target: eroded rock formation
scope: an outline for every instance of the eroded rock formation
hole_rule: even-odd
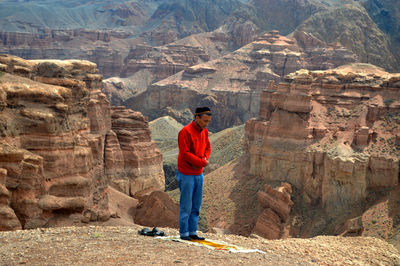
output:
[[[211,32],[200,33],[191,35],[173,42],[168,41],[164,46],[153,47],[147,44],[137,44],[131,47],[122,67],[120,77],[113,77],[103,80],[103,91],[113,105],[123,105],[126,100],[146,90],[149,85],[159,81],[197,64],[204,63],[210,60],[216,59],[234,50],[255,40],[258,35],[258,28],[253,24],[249,22],[243,22],[233,19],[222,27]],[[170,32],[163,32],[162,35],[172,34]],[[113,65],[108,63],[109,66]]]
[[[182,70],[187,66],[193,65],[200,62],[209,61],[209,56],[204,52],[202,48],[198,47],[179,45],[167,45],[160,48],[142,45],[138,45],[133,49],[131,49],[128,55],[125,59],[126,64],[121,75],[125,76],[129,76],[140,70],[147,69],[151,69],[156,76],[156,80],[160,80],[172,75]]]
[[[396,141],[400,132],[400,74],[390,74],[377,67],[366,64],[352,64],[330,70],[322,71],[301,70],[286,76],[285,81],[276,85],[271,84],[268,89],[262,92],[259,118],[247,121],[246,126],[247,152],[250,156],[250,173],[265,179],[267,183],[287,182],[296,188],[297,210],[304,206],[308,209],[321,210],[324,218],[318,217],[318,224],[311,220],[302,225],[307,234],[315,234],[329,227],[330,219],[349,217],[358,211],[360,215],[367,201],[373,202],[371,194],[395,189],[399,181],[399,169],[400,147]]]
[[[287,232],[285,232],[285,228],[290,219],[290,213],[291,209],[294,204],[291,200],[292,189],[290,183],[282,183],[280,187],[274,190],[270,185],[265,185],[264,191],[257,191],[257,198],[259,203],[264,210],[263,211],[258,218],[255,226],[253,232],[259,235],[268,239],[276,239],[283,238],[288,236]]]
[[[278,82],[286,75],[301,68],[321,69],[335,67],[343,63],[353,62],[357,60],[355,56],[341,47],[330,47],[321,41],[310,44],[306,41],[313,37],[305,34],[301,35],[303,48],[299,47],[295,39],[291,39],[280,35],[278,31],[273,31],[259,37],[253,42],[231,53],[220,58],[188,67],[184,70],[152,85],[145,91],[128,99],[123,105],[130,107],[134,107],[152,119],[156,118],[161,115],[170,115],[183,124],[187,123],[191,119],[191,115],[185,116],[189,107],[201,105],[209,105],[215,112],[210,128],[214,130],[220,130],[233,125],[243,123],[249,119],[258,115],[260,94],[271,80]],[[315,52],[311,52],[313,44]],[[336,57],[330,58],[335,53]]]
[[[13,230],[21,229],[21,225],[14,211],[10,206],[10,202],[11,194],[9,190],[6,187],[7,170],[1,167],[0,172],[0,231]]]
[[[1,229],[33,228],[54,225],[58,219],[68,219],[71,215],[83,222],[108,220],[110,216],[106,189],[112,180],[123,177],[133,183],[140,178],[141,190],[150,185],[163,190],[161,156],[152,141],[147,123],[140,114],[120,109],[120,112],[125,112],[132,121],[118,128],[112,126],[111,108],[107,99],[100,91],[101,76],[95,64],[87,61],[79,60],[24,60],[15,56],[0,55],[0,166],[1,170],[0,189],[1,215],[7,218],[1,225]],[[124,142],[118,139],[119,135],[131,137],[132,141]],[[147,182],[153,176],[157,176],[157,183]],[[132,191],[120,187],[127,195]],[[129,149],[139,157],[134,159]],[[136,118],[140,127],[135,126]]]
[[[160,47],[152,47],[147,45],[139,44],[131,48],[128,55],[124,60],[124,64],[121,69],[121,78],[115,77],[103,81],[103,90],[113,105],[122,105],[125,100],[147,89],[150,84],[166,78],[195,64],[208,61],[210,57],[201,47],[195,46],[172,44]]]
[[[165,185],[164,174],[162,167],[162,153],[156,148],[156,144],[151,139],[151,133],[149,127],[148,122],[140,112],[135,112],[124,107],[112,107],[112,129],[115,133],[124,159],[124,169],[127,177],[127,181],[115,180],[121,187],[124,191],[129,190],[129,194],[132,195],[153,186],[156,190],[163,190]]]

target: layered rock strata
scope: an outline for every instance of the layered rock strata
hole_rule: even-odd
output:
[[[162,46],[154,47],[144,44],[137,44],[130,48],[129,52],[123,63],[120,77],[113,77],[103,80],[103,91],[107,96],[113,106],[123,105],[126,100],[147,89],[149,85],[182,71],[193,65],[206,62],[220,57],[234,50],[255,40],[258,35],[256,26],[249,22],[241,22],[233,20],[217,30],[210,32],[195,34],[186,37],[171,43]],[[163,32],[162,35],[167,35],[171,32]]]
[[[389,70],[396,70],[398,65],[398,9],[394,0],[339,1],[335,0],[319,1],[290,0],[257,0],[249,1],[245,4],[235,1],[216,2],[207,0],[194,3],[178,1],[167,3],[160,1],[133,2],[125,1],[111,5],[107,1],[67,4],[61,1],[28,2],[12,1],[1,4],[0,9],[6,10],[5,15],[0,18],[0,27],[3,31],[0,35],[0,51],[31,59],[42,58],[77,58],[90,60],[96,62],[104,75],[108,77],[120,65],[121,61],[114,61],[113,56],[120,54],[124,57],[130,46],[140,43],[146,43],[155,46],[165,45],[180,40],[185,37],[221,30],[227,34],[215,34],[216,39],[223,38],[229,42],[232,51],[252,41],[257,34],[274,29],[280,30],[284,35],[289,34],[298,29],[311,33],[327,43],[339,43],[358,55],[363,62],[376,64]],[[112,47],[112,51],[107,51],[103,56],[96,54],[94,59],[90,58],[95,46],[101,51],[103,46]],[[110,46],[108,40],[123,39]],[[218,49],[225,50],[224,46],[218,45]]]
[[[0,167],[2,171],[1,186],[3,187],[1,195],[1,208],[9,220],[9,229],[21,228],[32,228],[55,225],[57,219],[67,219],[72,216],[83,222],[108,220],[110,216],[106,189],[110,183],[110,176],[117,177],[129,171],[134,167],[138,167],[136,178],[147,179],[143,164],[151,168],[155,161],[148,162],[142,157],[142,165],[129,165],[130,158],[123,157],[121,146],[112,129],[111,108],[107,99],[100,91],[101,77],[95,64],[87,61],[79,60],[25,60],[13,56],[1,55],[0,60],[0,110]],[[135,135],[135,129],[143,135],[143,128],[128,127],[125,131],[129,134]],[[150,158],[152,152],[159,156],[159,152],[155,149],[153,143],[153,150],[147,148],[146,155]],[[19,225],[15,225],[12,210],[18,218]],[[162,176],[162,166],[159,162],[160,174]],[[158,183],[156,187],[162,189],[162,184]],[[107,152],[113,148],[115,152]],[[147,139],[149,143],[150,133]],[[7,209],[7,205],[13,210]]]
[[[220,130],[233,125],[243,123],[249,119],[258,115],[260,94],[271,80],[278,82],[286,75],[301,68],[319,68],[335,67],[344,62],[353,62],[357,60],[355,56],[340,47],[329,47],[321,42],[315,44],[319,52],[305,54],[295,40],[279,35],[279,31],[271,31],[270,33],[260,36],[253,42],[233,52],[218,59],[194,65],[172,76],[153,84],[145,91],[127,100],[124,105],[128,107],[134,107],[146,115],[152,120],[160,115],[169,115],[185,125],[192,116],[185,116],[187,108],[200,105],[209,105],[215,112],[210,128],[214,130]],[[347,56],[339,56],[340,60],[336,62],[330,59],[328,55],[339,49]]]
[[[297,207],[305,206],[305,208],[323,211],[324,217],[318,226],[314,224],[314,231],[327,227],[331,218],[348,216],[353,212],[361,212],[366,202],[374,200],[369,195],[393,189],[399,184],[399,171],[400,147],[396,141],[400,132],[400,74],[390,74],[377,67],[366,64],[351,64],[330,70],[322,71],[300,70],[285,77],[285,81],[277,85],[271,84],[268,89],[262,92],[259,117],[246,122],[246,149],[250,157],[250,173],[264,178],[267,183],[287,182],[294,186],[297,193]]]
[[[0,172],[0,231],[13,230],[21,229],[21,225],[14,211],[11,207],[10,205],[10,201],[11,193],[6,187],[7,170],[1,167]]]
[[[115,132],[124,161],[124,168],[128,182],[121,180],[115,180],[125,192],[129,189],[129,195],[135,195],[136,193],[151,187],[157,190],[163,190],[165,185],[164,173],[162,166],[162,155],[151,138],[151,134],[147,120],[140,112],[136,112],[121,106],[122,107],[112,107],[112,111],[111,115],[112,121],[111,129]]]
[[[32,59],[55,58],[59,59],[78,58],[85,59],[96,63],[98,68],[104,76],[111,76],[120,74],[123,64],[123,54],[129,48],[114,48],[113,42],[118,40],[127,38],[130,33],[129,31],[93,30],[82,29],[66,30],[44,29],[37,33],[7,32],[0,32],[0,38],[1,42],[0,49],[0,53],[9,54],[25,58]]]
[[[137,44],[134,48],[131,48],[128,55],[124,60],[124,64],[121,68],[121,77],[113,77],[103,81],[103,90],[113,105],[120,105],[129,98],[145,90],[151,84],[175,74],[187,68],[192,65],[208,61],[210,57],[201,47],[179,44],[172,44],[159,47],[153,47],[141,44]]]
[[[201,47],[188,46],[182,45],[175,45],[172,44],[160,47],[154,47],[143,45],[136,45],[136,47],[131,49],[128,55],[125,59],[125,65],[121,76],[129,76],[140,70],[149,69],[156,74],[156,80],[160,80],[172,75],[182,70],[187,66],[193,65],[198,63],[208,61],[209,57]]]
[[[282,183],[281,186],[275,189],[268,185],[265,184],[264,191],[257,191],[257,198],[259,203],[264,210],[259,216],[255,226],[253,232],[265,238],[270,239],[276,239],[283,238],[288,236],[287,232],[285,232],[285,228],[290,220],[290,213],[291,209],[294,204],[291,200],[291,196],[292,190],[291,185],[287,183]]]

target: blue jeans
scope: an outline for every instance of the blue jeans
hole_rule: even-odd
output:
[[[202,201],[203,180],[204,178],[203,174],[199,175],[185,175],[177,171],[177,178],[180,191],[180,203],[179,226],[179,230],[180,236],[196,235],[197,227]]]

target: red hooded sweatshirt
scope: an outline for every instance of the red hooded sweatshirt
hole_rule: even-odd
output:
[[[208,136],[208,131],[206,128],[202,130],[192,121],[191,123],[182,128],[178,135],[179,154],[178,157],[178,171],[185,175],[200,175],[203,171],[203,167],[205,167],[209,158],[211,152],[211,148],[210,143]]]

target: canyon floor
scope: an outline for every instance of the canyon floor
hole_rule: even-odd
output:
[[[309,239],[301,239],[295,238],[283,240],[270,240],[254,237],[244,237],[235,235],[203,234],[209,239],[220,240],[249,249],[258,249],[266,253],[233,253],[185,244],[180,242],[166,241],[147,236],[138,235],[138,230],[144,227],[137,225],[130,226],[100,226],[66,227],[0,232],[0,264],[5,265],[27,264],[32,265],[99,265],[121,265],[133,264],[146,265],[150,264],[165,265],[179,264],[192,265],[308,265],[400,265],[400,254],[393,246],[379,239],[370,237],[344,237],[322,236]],[[168,235],[178,235],[177,229],[161,228]]]

